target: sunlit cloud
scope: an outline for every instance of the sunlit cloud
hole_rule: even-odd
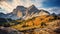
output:
[[[32,0],[34,1],[30,0],[11,0],[13,2],[7,2],[10,1],[10,0],[1,0],[0,4],[1,6],[0,7],[6,8],[5,9],[5,10],[10,12],[15,8],[17,7],[15,6],[21,5],[27,7],[31,6],[33,4],[37,7],[42,7],[42,4],[43,0]]]
[[[51,7],[53,8],[49,8],[48,11],[52,13],[60,14],[60,7]]]
[[[51,7],[51,6],[49,8],[44,8],[45,5],[47,5],[48,6],[48,3],[50,3],[51,2],[51,0],[0,0],[0,6],[1,8],[4,8],[5,11],[5,13],[9,13],[13,11],[14,8],[16,8],[19,4],[20,6],[25,6],[25,7],[28,7],[30,6],[33,4],[39,9],[43,9],[49,11],[50,13],[57,12],[59,13],[60,9],[58,8],[59,9],[58,11],[53,11],[54,9],[53,8],[55,8],[55,7]],[[56,4],[54,2],[57,2],[53,0],[52,2],[51,5]],[[43,5],[43,2],[45,2],[45,4]],[[47,3],[47,2],[49,2]],[[53,2],[54,1],[54,2]],[[58,2],[57,3],[58,3]],[[47,3],[47,4],[46,4]],[[52,3],[53,3],[53,4]],[[50,5],[50,4],[49,5]]]

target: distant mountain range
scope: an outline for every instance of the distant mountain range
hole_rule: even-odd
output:
[[[6,18],[6,14],[2,13],[0,13],[0,18]]]
[[[18,6],[14,9],[13,10],[12,12],[7,14],[1,13],[0,14],[0,18],[10,18],[14,20],[19,19],[26,19],[31,18],[37,16],[45,15],[49,15],[51,14],[47,11],[42,9],[40,10],[38,9],[33,5],[27,8],[23,6]]]

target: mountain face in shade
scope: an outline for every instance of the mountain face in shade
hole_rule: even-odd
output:
[[[13,12],[7,14],[8,16],[7,17],[15,20],[18,19],[22,18],[25,14],[27,12],[25,12],[27,8],[26,8],[23,6],[17,6],[14,10],[13,8]]]
[[[60,14],[57,15],[60,16]]]
[[[26,9],[28,9],[23,6],[17,6],[16,9],[14,9],[12,13],[17,16],[20,17],[24,16],[26,12]]]
[[[6,16],[6,14],[2,13],[0,13],[0,18],[5,18]]]
[[[54,16],[56,16],[56,14],[54,13],[51,14]]]
[[[28,7],[26,11],[26,15],[23,17],[26,18],[26,19],[31,18],[35,15],[36,17],[36,13],[37,13],[41,12],[33,5],[29,7]]]
[[[28,13],[31,15],[33,12],[34,14],[39,12],[39,10],[33,5],[28,8]]]

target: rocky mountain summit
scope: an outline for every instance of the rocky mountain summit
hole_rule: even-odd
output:
[[[18,19],[26,19],[31,18],[36,16],[45,15],[49,15],[49,12],[45,10],[42,9],[42,10],[37,9],[37,8],[33,5],[27,8],[23,6],[18,6],[14,9],[13,10],[12,12],[7,14],[7,17],[15,20]]]

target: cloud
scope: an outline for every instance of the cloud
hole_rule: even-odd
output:
[[[5,11],[7,13],[7,12],[12,12],[13,9],[16,8],[16,6],[18,6],[18,5],[22,5],[22,6],[28,7],[31,6],[33,3],[37,8],[42,9],[49,11],[51,13],[55,12],[55,13],[60,13],[60,7],[59,8],[57,7],[57,3],[60,6],[58,3],[60,3],[55,1],[58,1],[58,0],[0,0],[0,7],[4,8]],[[46,7],[49,7],[49,8],[46,8]],[[54,7],[55,5],[56,7]],[[55,2],[56,2],[56,3]],[[55,4],[56,4],[56,5]],[[53,7],[52,6],[53,6]],[[45,7],[45,8],[44,8]]]
[[[60,7],[50,7],[52,8],[46,8],[48,9],[44,8],[51,13],[53,13],[60,14]]]
[[[2,8],[1,7],[0,12],[7,13],[9,12],[5,11],[6,10]]]
[[[17,7],[15,6],[21,5],[27,7],[31,6],[33,3],[36,7],[40,8],[38,7],[42,7],[42,2],[45,0],[0,0],[1,2],[0,3],[0,7],[5,8],[6,11],[10,12],[15,8]],[[12,2],[11,3],[11,1],[12,1]]]
[[[13,7],[9,4],[5,2],[2,2],[0,6],[0,7],[5,9],[7,12],[8,10],[8,12],[13,10]]]
[[[51,14],[53,13],[60,14],[60,7],[51,7],[49,8],[40,8],[38,9],[43,9],[47,11]]]
[[[0,0],[1,1],[6,1],[4,0]]]
[[[45,0],[13,0],[13,4],[12,2],[13,6],[15,3],[15,7],[17,5],[22,5],[26,7],[28,7],[32,5],[33,4],[37,7],[42,7],[42,2]]]

